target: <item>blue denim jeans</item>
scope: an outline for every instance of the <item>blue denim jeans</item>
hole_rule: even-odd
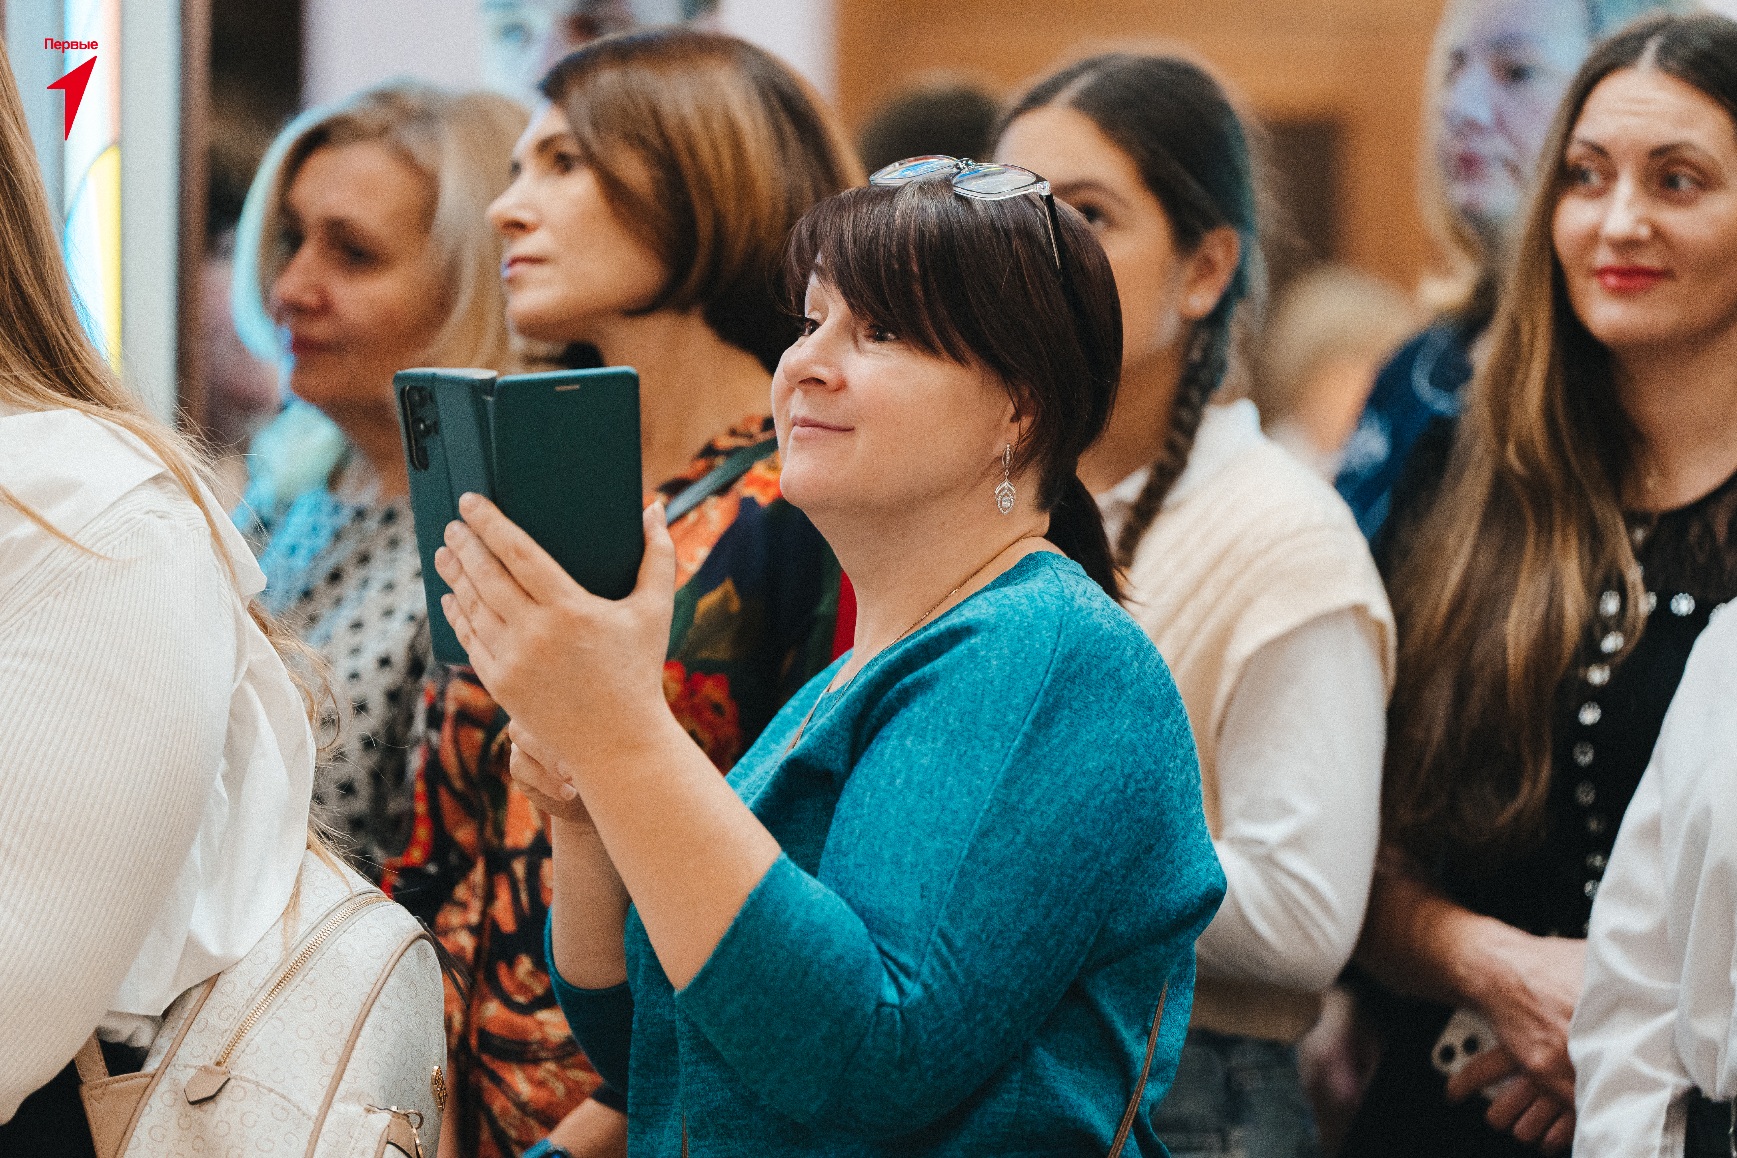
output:
[[[1200,1029],[1190,1029],[1171,1090],[1153,1115],[1152,1126],[1174,1158],[1319,1158],[1320,1150],[1312,1112],[1300,1081],[1294,1047],[1274,1042],[1223,1035]]]

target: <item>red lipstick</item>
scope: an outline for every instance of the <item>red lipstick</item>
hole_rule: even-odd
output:
[[[1609,265],[1597,267],[1595,275],[1601,286],[1609,293],[1622,295],[1642,293],[1650,289],[1668,277],[1668,271],[1661,269],[1636,265]]]

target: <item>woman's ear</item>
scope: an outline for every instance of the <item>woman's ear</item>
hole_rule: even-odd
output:
[[[1180,314],[1186,321],[1197,322],[1209,315],[1218,305],[1236,272],[1241,258],[1242,240],[1238,232],[1230,226],[1220,226],[1205,234],[1184,263]]]
[[[1018,449],[1023,446],[1033,424],[1035,408],[1027,395],[1022,392],[1014,392],[1009,399],[1009,404],[1005,413],[1005,441],[1010,442]]]

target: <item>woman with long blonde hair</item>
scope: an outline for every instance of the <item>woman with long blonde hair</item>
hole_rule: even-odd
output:
[[[1545,149],[1545,179],[1526,213],[1503,305],[1435,498],[1395,512],[1391,589],[1400,632],[1399,675],[1390,715],[1381,865],[1358,958],[1387,985],[1407,997],[1345,1153],[1479,1155],[1561,1149],[1573,1131],[1574,1070],[1567,1051],[1568,1024],[1581,990],[1588,921],[1620,825],[1694,641],[1715,607],[1737,596],[1737,286],[1729,258],[1737,243],[1737,90],[1731,21],[1702,16],[1654,18],[1597,48],[1572,82]],[[1456,1054],[1475,1035],[1469,1064]]]
[[[235,301],[244,333],[270,333],[296,403],[256,444],[259,468],[245,501],[270,528],[259,559],[268,580],[264,604],[326,659],[347,709],[339,743],[320,761],[314,807],[366,874],[377,877],[383,860],[404,850],[411,808],[407,761],[420,682],[430,660],[420,563],[413,534],[392,379],[395,371],[421,365],[508,368],[513,356],[498,273],[500,246],[484,212],[508,180],[510,142],[525,125],[526,113],[506,97],[397,81],[305,113],[281,132],[257,174],[238,228]],[[304,493],[292,495],[279,465],[308,466],[268,449],[287,427],[328,421],[340,435]],[[291,449],[308,450],[306,438],[289,439]]]
[[[276,923],[293,891],[307,842],[314,751],[307,704],[254,600],[265,581],[240,536],[217,509],[197,454],[123,388],[80,327],[13,75],[0,55],[0,687],[0,744],[5,752],[0,787],[0,1153],[54,1156],[93,1153],[72,1058],[95,1031],[112,1072],[136,1069],[168,1006],[183,991],[236,962]]]

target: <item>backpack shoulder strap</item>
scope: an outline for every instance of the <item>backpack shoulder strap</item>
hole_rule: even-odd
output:
[[[775,437],[769,437],[760,442],[739,448],[731,453],[717,466],[676,495],[666,507],[666,522],[672,524],[696,508],[706,499],[728,488],[756,464],[777,450],[778,445]]]
[[[205,1003],[216,987],[217,976],[202,984],[197,996],[192,998],[170,1044],[154,1069],[146,1073],[110,1078],[97,1036],[93,1033],[74,1058],[81,1085],[80,1092],[98,1158],[118,1158],[126,1151],[146,1106],[175,1060],[180,1047]]]
[[[1119,1158],[1126,1144],[1137,1116],[1149,1076],[1161,1026],[1168,988],[1167,981],[1161,992],[1147,1040],[1144,1060],[1138,1081],[1128,1103],[1109,1152],[1108,1158]]]
[[[81,1084],[90,1084],[109,1078],[106,1061],[101,1049],[99,1040],[94,1032],[80,1048],[74,1059],[77,1072]]]

